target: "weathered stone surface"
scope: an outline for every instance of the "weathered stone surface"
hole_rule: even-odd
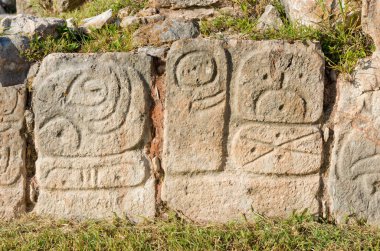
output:
[[[338,82],[338,88],[339,94],[337,111],[335,117],[335,138],[329,184],[330,186],[330,191],[333,201],[333,211],[336,217],[340,222],[344,220],[349,216],[366,220],[371,224],[380,224],[380,214],[378,207],[380,200],[379,188],[380,176],[379,162],[380,150],[379,146],[380,138],[380,134],[378,129],[380,125],[380,93],[379,89],[380,85],[379,79],[380,59],[379,54],[375,54],[372,58],[364,61],[358,68],[355,74],[355,79],[353,83],[340,79]]]
[[[234,166],[239,169],[258,174],[270,174],[279,175],[283,174],[298,175],[302,175],[318,173],[322,163],[322,141],[321,134],[318,128],[310,127],[291,126],[287,125],[249,124],[239,129],[232,141],[231,151],[234,162]]]
[[[14,217],[21,213],[25,210],[25,195],[24,191],[25,187],[25,142],[22,136],[21,130],[23,126],[23,117],[25,106],[26,91],[24,85],[17,85],[19,86],[7,87],[0,87],[0,219],[9,219]]]
[[[379,26],[377,25],[380,21],[380,1],[378,0],[363,0],[362,11],[362,26],[364,31],[370,35],[371,35],[377,48],[380,48],[380,33]]]
[[[91,29],[101,29],[103,26],[112,21],[112,13],[113,15],[112,9],[110,9],[96,16],[84,19],[83,21],[82,19],[82,25],[81,23],[80,28],[84,29],[86,32],[90,32]]]
[[[200,33],[198,24],[190,20],[172,19],[167,19],[167,20],[159,22],[144,26],[137,30],[133,35],[133,42],[136,46],[151,45],[160,45],[166,43],[173,42],[177,40],[184,39],[193,38],[198,37]]]
[[[235,44],[231,43],[233,48],[235,57],[238,62],[234,81],[236,85],[233,90],[234,99],[231,106],[234,110],[241,118],[254,121],[278,122],[285,123],[310,123],[317,122],[322,115],[323,103],[324,77],[324,60],[319,48],[313,44],[305,45],[301,43],[290,44],[279,41],[266,41],[246,46],[239,42]]]
[[[334,0],[327,0],[322,2],[313,0],[281,0],[285,8],[287,16],[290,20],[294,22],[298,22],[304,25],[308,25],[316,27],[322,22],[324,18],[327,18],[329,13],[334,9],[335,5]]]
[[[268,5],[267,7],[266,5],[265,11],[261,17],[259,19],[256,28],[262,31],[273,29],[278,30],[282,25],[283,27],[283,23],[282,21],[279,13],[274,6],[270,5]]]
[[[167,74],[166,108],[165,113],[164,164],[167,168],[167,174],[221,170],[224,156],[223,142],[225,126],[226,93],[227,89],[227,56],[222,46],[222,42],[209,40],[177,41],[171,48],[168,57],[167,69],[171,69]]]
[[[163,15],[165,18],[170,19],[179,19],[179,18],[191,20],[194,19],[199,20],[203,20],[212,17],[216,14],[216,12],[214,8],[198,8],[194,9],[181,9],[177,10],[167,9],[161,9],[160,11],[160,15]]]
[[[144,147],[150,139],[148,85],[151,80],[152,60],[149,56],[124,53],[108,53],[106,54],[53,54],[44,59],[34,83],[35,138],[38,155],[37,168],[37,178],[41,192],[36,209],[37,213],[43,215],[47,214],[59,217],[86,217],[97,218],[112,217],[114,213],[120,216],[126,215],[130,218],[137,220],[141,217],[155,217],[155,195],[154,182],[150,174],[150,162],[145,154]]]
[[[159,8],[166,8],[181,9],[195,7],[201,7],[210,6],[219,2],[219,0],[150,0],[150,4],[154,7]]]
[[[318,213],[319,174],[322,163],[323,150],[321,134],[318,121],[322,113],[324,81],[324,60],[317,45],[297,42],[292,44],[280,41],[230,41],[226,44],[219,40],[196,39],[175,42],[170,49],[167,61],[167,78],[163,164],[165,175],[163,190],[163,199],[169,207],[180,211],[195,221],[211,221],[224,222],[259,213],[271,216],[287,216],[293,212],[308,209],[310,213]]]
[[[120,26],[124,28],[131,27],[135,26],[133,25],[144,24],[149,24],[154,23],[165,20],[165,17],[159,14],[155,14],[155,15],[143,17],[132,16],[128,16],[122,19],[120,23]]]
[[[9,86],[23,84],[28,72],[30,64],[19,54],[24,50],[27,49],[29,45],[29,41],[26,37],[18,36],[7,36],[5,37],[0,37],[0,86]]]
[[[57,18],[43,18],[21,14],[20,14],[13,17],[9,17],[5,18],[0,21],[0,27],[4,32],[5,35],[14,35],[16,34],[30,36],[39,35],[45,37],[51,35],[57,35],[57,28],[65,25],[65,20]]]
[[[283,177],[279,178],[273,177],[254,176],[242,173],[232,173],[218,174],[204,174],[188,176],[175,176],[167,178],[171,180],[164,182],[162,197],[167,203],[169,207],[174,208],[179,212],[183,213],[186,217],[198,222],[216,222],[225,223],[234,220],[249,221],[254,220],[255,214],[265,215],[269,217],[286,217],[290,215],[294,212],[300,212],[307,210],[311,213],[318,213],[318,202],[316,198],[316,193],[319,188],[319,176],[313,176],[304,178],[290,177]]]

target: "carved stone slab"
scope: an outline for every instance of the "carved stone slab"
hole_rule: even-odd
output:
[[[227,73],[227,58],[221,42],[217,41],[197,40],[190,42],[183,40],[173,45],[168,56],[167,73],[167,92],[165,116],[164,164],[167,168],[167,173],[177,173],[211,171],[216,171],[222,168],[224,153],[223,144],[225,125]]]
[[[0,219],[9,219],[16,216],[25,210],[25,142],[21,132],[23,125],[23,121],[25,106],[26,91],[24,84],[11,87],[0,87]]]
[[[37,169],[37,177],[41,192],[36,209],[37,213],[55,215],[59,217],[86,217],[97,218],[112,217],[114,213],[136,219],[140,217],[153,217],[155,213],[155,196],[154,183],[150,175],[150,165],[143,149],[150,139],[148,87],[151,80],[152,60],[147,56],[122,53],[108,53],[106,54],[52,54],[45,58],[34,82],[35,139],[38,154]],[[134,194],[138,198],[132,198]]]
[[[217,40],[196,39],[182,41],[174,43],[169,52],[167,66],[167,84],[163,166],[166,172],[162,194],[164,200],[170,208],[177,210],[193,220],[205,222],[213,221],[225,222],[260,213],[270,216],[287,216],[293,212],[308,209],[310,213],[317,213],[319,209],[318,198],[323,145],[318,121],[322,114],[324,81],[324,60],[317,45],[297,43],[291,44],[279,41],[254,42],[250,41],[231,41],[227,44]]]
[[[355,74],[355,79],[353,83],[340,79],[338,82],[339,100],[335,120],[335,138],[330,179],[330,191],[333,201],[333,211],[340,222],[350,217],[366,220],[371,224],[380,224],[380,212],[378,208],[380,201],[380,192],[379,188],[380,180],[380,108],[380,84],[379,80],[380,60],[379,54],[375,54],[371,59],[364,60],[358,68]]]

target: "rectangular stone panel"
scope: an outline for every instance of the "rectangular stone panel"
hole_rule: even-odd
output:
[[[18,85],[11,87],[0,87],[0,219],[9,219],[14,217],[25,211],[25,141],[22,134],[25,106],[26,90],[24,85]]]
[[[253,221],[255,216],[258,214],[270,217],[286,217],[295,212],[301,213],[305,210],[312,214],[318,213],[318,203],[316,193],[319,187],[319,176],[316,175],[305,178],[299,177],[283,177],[279,178],[273,177],[258,176],[241,173],[224,173],[222,174],[208,174],[193,176],[181,176],[169,177],[165,180],[162,195],[169,208],[172,208],[182,213],[187,217],[197,222],[213,222],[224,223],[237,220],[244,221],[246,219]]]
[[[36,208],[37,214],[54,215],[60,217],[86,217],[97,218],[112,217],[114,213],[121,216],[126,215],[133,220],[141,217],[155,217],[155,190],[150,171],[150,162],[145,152],[144,148],[150,140],[150,127],[149,112],[150,102],[148,94],[152,71],[152,59],[148,56],[126,53],[107,53],[105,54],[52,54],[45,58],[34,82],[35,139],[38,158],[36,165],[38,182],[41,192]],[[133,193],[139,198],[130,198]]]
[[[289,43],[281,41],[264,41],[260,42],[231,40],[225,44],[219,40],[196,39],[175,42],[170,49],[167,64],[167,83],[163,167],[166,171],[162,193],[163,199],[170,208],[181,212],[192,220],[204,222],[226,222],[252,216],[257,213],[275,217],[281,217],[306,210],[313,214],[319,213],[320,171],[323,158],[323,144],[319,122],[322,113],[324,88],[324,60],[318,45],[310,43]]]
[[[237,169],[258,174],[275,175],[301,175],[314,174],[319,172],[322,162],[322,140],[320,131],[318,127],[302,126],[276,125],[254,123],[252,124],[247,124],[239,128],[232,141],[231,146],[231,152],[232,166]]]
[[[368,58],[361,63],[356,70],[355,74],[355,78],[353,83],[342,78],[338,79],[338,95],[337,109],[335,116],[335,137],[329,181],[329,189],[332,200],[332,211],[339,222],[343,222],[351,217],[367,221],[370,224],[380,225],[380,193],[379,189],[380,179],[380,99],[379,82],[380,58],[375,54],[372,58]]]
[[[231,41],[229,44],[234,67],[233,85],[231,88],[231,101],[232,116],[236,117],[240,120],[287,123],[313,123],[318,121],[322,114],[323,104],[324,78],[324,59],[321,51],[318,45],[310,43],[306,44],[300,42],[296,42],[291,44],[283,41],[262,41],[258,42],[246,41]]]
[[[164,151],[164,165],[168,167],[167,172],[172,173],[215,171],[222,169],[224,152],[223,145],[225,127],[227,80],[227,58],[221,42],[217,41],[197,40],[184,40],[173,44],[168,56],[167,67],[167,82],[165,120]]]

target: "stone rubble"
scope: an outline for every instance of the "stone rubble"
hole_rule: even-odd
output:
[[[57,36],[57,28],[66,25],[65,19],[53,18],[42,18],[34,16],[22,14],[19,15],[11,17],[6,17],[0,21],[0,30],[3,30],[3,35],[22,35],[31,37],[37,35],[44,37],[51,36]]]
[[[81,29],[86,33],[90,33],[92,29],[100,29],[105,25],[112,22],[113,19],[112,14],[113,16],[113,11],[110,9],[98,15],[93,17],[87,18],[81,21],[81,25],[78,27]]]
[[[197,23],[193,21],[178,19],[170,19],[162,21],[144,26],[138,29],[133,35],[133,44],[137,46],[152,45],[156,46],[182,39],[194,38],[200,35],[199,27]]]
[[[279,30],[283,24],[279,13],[273,5],[270,5],[266,6],[265,11],[259,19],[256,27],[257,27],[258,30],[263,31],[274,29],[275,30]]]

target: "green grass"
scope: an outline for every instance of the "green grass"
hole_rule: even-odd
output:
[[[235,0],[240,2],[243,15],[236,17],[235,16],[223,15],[211,20],[201,22],[201,31],[204,36],[220,36],[224,34],[239,34],[244,38],[254,40],[263,40],[278,39],[292,41],[299,40],[304,41],[306,40],[319,41],[326,58],[327,67],[336,71],[346,73],[352,73],[359,59],[361,59],[371,55],[374,50],[374,46],[370,37],[363,33],[361,28],[359,19],[351,16],[352,12],[360,12],[360,5],[357,4],[357,0],[346,1],[346,8],[340,5],[336,13],[328,13],[325,9],[322,15],[323,22],[319,23],[317,28],[313,28],[288,21],[285,16],[285,10],[278,0]],[[257,6],[259,2],[272,3],[276,8],[280,14],[284,24],[279,30],[272,30],[261,32],[256,29],[256,24],[264,8],[256,9],[252,6]],[[339,0],[338,3],[343,3]]]
[[[134,250],[376,250],[380,249],[380,231],[367,226],[353,225],[336,226],[326,222],[316,221],[313,217],[306,215],[297,215],[285,220],[270,220],[263,217],[257,217],[254,222],[241,224],[233,223],[226,225],[199,225],[190,223],[171,216],[169,220],[148,223],[136,226],[125,220],[117,219],[110,221],[89,221],[85,222],[59,221],[38,218],[30,216],[8,223],[0,222],[0,250]]]
[[[201,32],[204,37],[222,37],[232,34],[237,34],[243,38],[254,40],[263,40],[278,39],[292,41],[299,40],[303,41],[308,40],[319,41],[326,58],[327,68],[346,73],[352,73],[359,60],[372,54],[374,46],[370,37],[364,34],[361,28],[359,18],[352,17],[351,13],[360,13],[360,0],[347,0],[345,9],[342,5],[335,13],[329,13],[323,7],[322,16],[324,21],[320,23],[318,28],[313,28],[294,23],[287,20],[284,8],[279,0],[229,0],[234,4],[240,6],[241,14],[237,16],[231,16],[223,14],[211,20],[200,22]],[[132,34],[138,27],[127,29],[120,28],[115,25],[107,25],[103,29],[94,31],[89,35],[85,35],[75,32],[63,27],[56,38],[51,37],[44,39],[34,37],[30,49],[24,53],[29,60],[34,61],[40,60],[49,53],[58,52],[82,52],[129,51],[135,49],[132,45]],[[78,22],[84,18],[96,15],[110,8],[114,10],[114,15],[121,9],[127,7],[134,13],[148,5],[146,0],[90,0],[77,10],[66,13],[59,13],[58,16],[66,18],[72,17]],[[268,3],[274,5],[280,13],[284,25],[278,30],[270,30],[262,33],[256,29],[257,21]],[[55,15],[50,10],[42,10],[42,15]]]

